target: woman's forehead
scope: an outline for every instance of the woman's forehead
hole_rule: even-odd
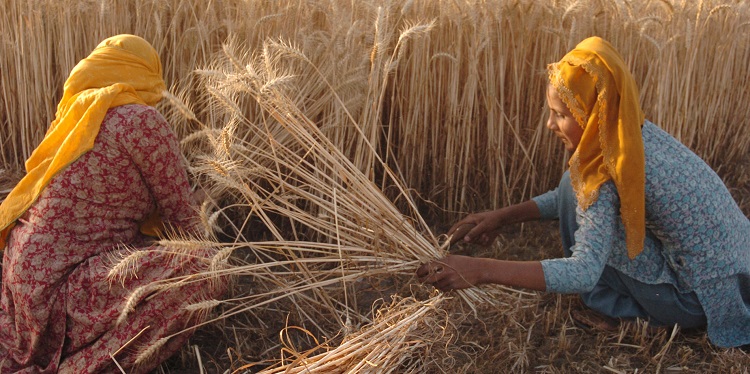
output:
[[[547,90],[547,95],[546,93],[547,101],[550,105],[561,106],[559,105],[564,106],[564,103],[563,103],[557,90],[552,84],[549,84]]]

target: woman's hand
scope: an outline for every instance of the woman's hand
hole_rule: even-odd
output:
[[[536,204],[532,199],[528,201],[495,210],[472,214],[459,221],[451,227],[447,234],[451,237],[451,245],[461,241],[480,244],[485,246],[491,244],[497,236],[499,230],[502,226],[522,222],[540,219],[540,212]]]
[[[436,288],[444,292],[459,289],[463,289],[482,284],[494,284],[543,291],[547,288],[541,261],[509,261],[486,258],[478,258],[455,255],[450,255],[440,260],[432,261],[419,267],[416,274],[421,282],[431,284]]]
[[[436,288],[444,292],[456,289],[463,289],[478,285],[483,282],[482,263],[484,259],[455,255],[450,255],[440,260],[432,261],[423,265],[418,269],[416,274],[421,282],[431,284]]]
[[[492,243],[498,235],[498,229],[502,226],[499,209],[494,211],[490,211],[472,214],[454,224],[448,232],[447,235],[451,237],[451,245],[461,241],[469,243],[474,243],[486,246]]]
[[[200,185],[197,185],[193,187],[191,195],[193,204],[196,206],[201,206],[204,201],[208,198],[208,194],[207,193]]]

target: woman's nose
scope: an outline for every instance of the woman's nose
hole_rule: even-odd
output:
[[[555,130],[556,129],[556,125],[550,116],[546,122],[546,127],[551,130]]]

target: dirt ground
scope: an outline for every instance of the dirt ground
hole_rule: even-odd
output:
[[[577,296],[537,293],[529,297],[508,296],[515,308],[486,306],[479,309],[476,315],[455,313],[460,331],[453,344],[457,347],[448,367],[436,368],[429,372],[466,373],[528,373],[750,373],[750,354],[747,347],[740,349],[722,349],[710,344],[704,330],[682,331],[675,329],[651,329],[643,322],[622,324],[618,330],[609,332],[595,330],[576,324],[570,314],[585,310]],[[227,373],[252,362],[261,362],[279,352],[279,331],[284,328],[284,318],[274,310],[261,323],[240,318],[199,330],[186,348],[159,369],[161,373],[203,372],[210,373]],[[557,222],[535,222],[508,228],[501,234],[495,244],[487,248],[475,246],[454,247],[451,251],[462,254],[517,260],[527,260],[557,257],[562,255]],[[717,168],[720,175],[727,170],[735,171],[723,179],[746,216],[750,216],[750,154],[747,161]],[[386,298],[396,290],[386,287],[368,295],[363,302]],[[256,373],[267,365],[259,364],[237,372]],[[451,223],[442,222],[435,225],[435,233],[445,232]]]
[[[709,344],[704,330],[686,331],[664,329],[652,331],[643,323],[622,324],[617,331],[603,332],[576,325],[570,314],[584,309],[576,295],[535,294],[521,297],[510,294],[505,307],[488,306],[480,307],[475,315],[453,311],[459,330],[453,344],[457,347],[445,368],[436,367],[429,372],[468,373],[530,372],[545,373],[746,373],[750,372],[750,355],[747,349],[722,349]],[[272,364],[266,360],[278,357],[280,350],[279,332],[286,327],[285,313],[279,310],[269,310],[252,316],[239,316],[199,329],[184,349],[161,366],[155,373],[254,373]],[[556,257],[561,254],[557,222],[534,222],[506,229],[492,247],[465,246],[452,248],[455,253],[518,260],[526,260]],[[750,162],[727,166],[737,171],[724,180],[743,211],[750,217]],[[359,300],[363,311],[378,299],[385,299],[415,279],[401,279],[366,290]],[[18,176],[0,173],[0,192],[8,190]],[[450,223],[437,223],[434,232],[444,232]],[[241,281],[237,285],[239,292],[250,285]],[[299,342],[303,346],[306,340],[300,337]]]
[[[595,330],[576,324],[570,316],[573,312],[585,310],[577,296],[534,293],[534,296],[516,296],[509,294],[506,301],[514,306],[486,306],[479,308],[477,316],[452,310],[459,329],[450,363],[441,369],[433,368],[429,372],[464,373],[528,373],[600,373],[604,372],[621,373],[747,373],[750,367],[750,354],[740,349],[721,349],[709,344],[704,330],[686,331],[667,329],[650,330],[644,322],[624,324],[616,331],[607,332]],[[225,373],[249,363],[260,361],[279,352],[279,331],[284,328],[284,319],[276,312],[271,312],[268,318],[263,318],[263,327],[257,322],[238,319],[227,321],[224,326],[214,326],[198,331],[180,355],[174,357],[159,370],[163,373],[199,372],[199,360],[205,373]],[[456,253],[519,260],[547,258],[559,256],[560,241],[556,222],[538,222],[507,229],[493,246],[486,248],[471,246],[455,249]],[[385,288],[368,300],[387,296],[394,290]],[[259,364],[251,368],[236,372],[254,373],[268,365]]]

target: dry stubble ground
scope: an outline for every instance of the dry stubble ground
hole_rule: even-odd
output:
[[[571,317],[571,311],[583,309],[576,295],[539,294],[519,297],[516,310],[509,313],[507,308],[481,307],[476,316],[467,313],[459,318],[459,333],[455,345],[463,350],[453,358],[450,372],[481,373],[516,372],[586,372],[639,373],[643,372],[720,373],[747,373],[750,367],[750,354],[742,350],[723,350],[710,345],[703,331],[678,331],[673,338],[670,330],[647,331],[642,324],[625,325],[617,332],[592,331],[576,326]],[[158,369],[156,373],[224,373],[263,358],[274,357],[279,350],[279,333],[285,326],[285,316],[277,310],[265,310],[252,317],[242,316],[198,330],[188,346]],[[519,260],[530,260],[560,256],[560,240],[556,222],[535,222],[505,229],[492,247],[463,246],[453,249],[456,253]],[[746,215],[750,217],[750,162],[741,162],[725,167],[734,172],[724,180]],[[385,299],[398,290],[387,286],[372,289],[360,298],[360,308],[368,308],[370,302],[381,297]],[[13,186],[20,174],[4,172],[0,174],[0,199]],[[450,223],[437,223],[435,232],[444,232]],[[239,291],[252,285],[240,281],[237,285]],[[258,365],[244,372],[254,372],[266,366]],[[411,280],[398,280],[401,285]]]
[[[709,344],[703,331],[678,331],[670,343],[671,330],[647,331],[642,324],[625,325],[617,332],[590,331],[575,325],[570,312],[583,309],[577,296],[540,293],[529,297],[519,297],[517,308],[509,313],[507,308],[481,307],[476,317],[467,312],[458,322],[460,335],[454,344],[464,351],[455,355],[451,369],[445,372],[475,373],[536,372],[559,373],[656,373],[745,373],[750,366],[750,354],[739,350],[723,350]],[[200,352],[203,369],[209,373],[221,373],[259,359],[261,355],[278,352],[279,332],[284,326],[284,316],[270,311],[262,327],[258,318],[254,324],[242,318],[229,321],[224,329],[217,325],[199,331],[190,342],[196,347],[189,347],[162,368],[162,372],[169,373],[198,370],[196,350]],[[457,251],[463,254],[522,260],[558,257],[560,241],[556,222],[538,222],[505,230],[491,248],[465,247]],[[385,289],[381,291],[386,298],[391,290]],[[230,361],[228,352],[235,356]]]
[[[527,372],[569,373],[655,373],[750,373],[750,355],[747,349],[721,349],[709,344],[704,330],[678,331],[672,337],[672,330],[648,331],[642,323],[625,325],[615,332],[592,331],[576,326],[570,312],[583,309],[577,296],[539,293],[531,297],[519,297],[517,308],[509,314],[507,308],[481,307],[476,317],[469,313],[461,317],[457,346],[463,347],[463,353],[456,355],[451,372],[476,373]],[[216,325],[198,331],[188,347],[161,368],[161,372],[168,373],[203,370],[209,373],[224,373],[278,351],[279,331],[284,328],[284,318],[275,311],[267,311],[267,318],[256,318],[254,322],[243,317],[229,321],[223,326]],[[534,222],[505,229],[492,247],[466,246],[452,249],[461,254],[520,260],[551,258],[562,254],[557,222]],[[747,159],[720,166],[719,173],[726,175],[725,182],[746,216],[750,216],[750,154]],[[368,301],[398,291],[391,288],[385,288],[370,294]],[[445,232],[451,223],[435,223],[436,233]]]
[[[516,309],[509,313],[507,308],[483,307],[475,317],[469,313],[461,317],[457,346],[463,348],[463,353],[455,355],[451,372],[474,373],[529,372],[565,373],[656,373],[750,373],[750,355],[747,350],[718,348],[709,344],[704,330],[686,331],[659,330],[650,332],[643,323],[623,325],[617,332],[592,331],[575,325],[570,312],[583,309],[577,296],[538,293],[530,297],[519,297]],[[201,330],[192,339],[192,345],[168,362],[161,370],[166,373],[198,370],[198,351],[204,371],[221,373],[278,351],[279,331],[284,328],[284,317],[274,311],[267,311],[269,318],[257,318],[255,323],[242,318],[230,321],[223,327],[218,325]],[[463,246],[452,250],[461,254],[519,260],[551,258],[562,255],[557,221],[532,223],[506,228],[492,247]],[[746,216],[750,216],[750,155],[748,159],[719,169],[735,171],[724,180]],[[370,296],[370,300],[381,296],[386,297],[397,290],[385,288]],[[451,223],[437,223],[436,232],[445,232]]]

